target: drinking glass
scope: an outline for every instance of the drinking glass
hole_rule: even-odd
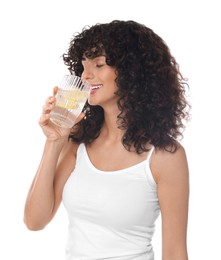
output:
[[[58,85],[59,89],[56,95],[56,101],[54,109],[51,112],[51,116],[50,118],[52,122],[60,127],[65,128],[72,128],[77,118],[81,112],[88,98],[90,91],[90,84],[87,82],[82,80],[79,76],[73,75],[65,75],[62,80],[59,86]]]

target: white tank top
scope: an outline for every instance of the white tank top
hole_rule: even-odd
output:
[[[80,144],[77,153],[77,159],[75,168],[65,184],[63,192],[63,202],[68,214],[69,222],[68,239],[66,249],[66,260],[94,260],[98,259],[129,260],[154,260],[154,255],[151,243],[152,238],[155,228],[155,222],[159,214],[159,204],[156,184],[152,176],[149,165],[149,161],[154,148],[151,149],[146,160],[128,168],[116,171],[101,171],[94,167],[89,158],[86,148],[84,144]]]

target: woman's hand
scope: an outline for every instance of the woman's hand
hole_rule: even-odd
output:
[[[69,136],[71,129],[66,128],[62,128],[54,124],[50,119],[50,114],[54,107],[55,107],[55,103],[56,99],[55,97],[58,91],[58,87],[54,87],[53,91],[53,95],[49,97],[48,98],[45,103],[42,110],[42,114],[39,120],[39,124],[41,127],[43,131],[43,132],[48,140],[56,140],[65,138]],[[84,116],[86,115],[82,112],[77,119],[75,123],[75,124],[79,122]]]

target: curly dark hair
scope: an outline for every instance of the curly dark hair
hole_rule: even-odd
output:
[[[187,81],[180,73],[178,64],[164,41],[152,30],[144,25],[133,21],[123,21],[115,20],[111,22],[103,24],[97,24],[91,27],[86,27],[71,40],[69,49],[63,56],[64,61],[71,73],[79,76],[83,73],[82,59],[83,55],[92,59],[105,53],[107,65],[114,67],[117,72],[116,82],[118,89],[115,94],[119,97],[118,102],[118,106],[121,112],[118,116],[117,123],[119,128],[125,129],[125,133],[122,139],[123,144],[128,151],[134,149],[139,154],[148,150],[148,144],[151,144],[158,148],[168,150],[173,152],[178,148],[177,140],[182,138],[182,134],[185,127],[184,122],[188,117],[189,105],[186,99],[185,92],[185,87],[188,86]],[[104,116],[103,109],[99,106],[91,106],[87,103],[87,117],[76,125],[73,129],[69,137],[73,142],[89,144],[98,137],[104,120]]]

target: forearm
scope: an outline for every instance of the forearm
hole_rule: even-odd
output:
[[[167,234],[166,235],[163,229],[162,239],[163,237],[162,244],[162,260],[188,260],[188,255],[186,239],[186,233],[185,231],[181,232],[183,234],[181,235],[179,231],[178,233],[179,228],[178,227],[176,228],[177,232],[170,233],[172,232],[167,232]]]
[[[53,210],[55,197],[54,190],[54,180],[56,168],[60,153],[64,144],[64,140],[60,140],[56,141],[46,141],[42,158],[35,177],[32,184],[28,194],[25,206],[24,220],[28,228],[34,230],[42,229],[51,219]]]
[[[188,260],[188,256],[186,248],[179,248],[181,249],[173,250],[171,251],[173,252],[169,252],[165,254],[163,252],[162,260]]]

